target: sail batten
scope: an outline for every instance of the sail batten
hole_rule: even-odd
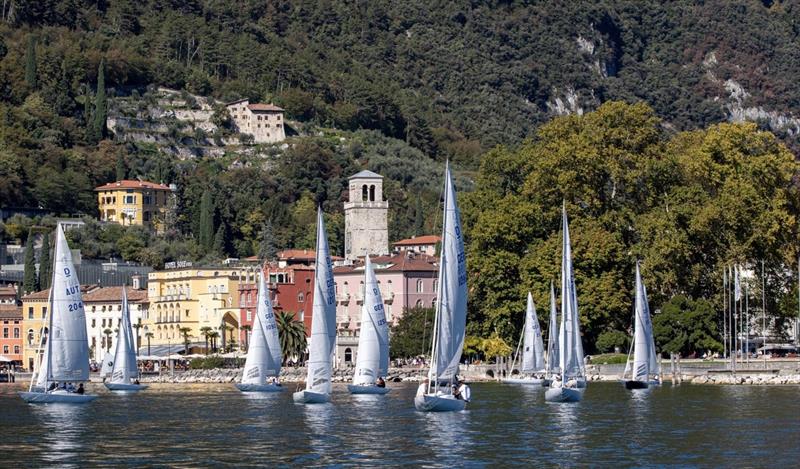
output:
[[[307,370],[306,390],[326,394],[331,393],[332,361],[332,356],[336,333],[335,289],[332,266],[322,212],[318,207],[314,291],[311,332]]]
[[[388,329],[382,297],[370,259],[368,254],[365,261],[364,298],[361,310],[361,327],[358,345],[358,353],[356,361],[356,368],[352,384],[359,385],[374,385],[378,377],[385,376],[388,370],[388,363],[389,359],[388,352]]]

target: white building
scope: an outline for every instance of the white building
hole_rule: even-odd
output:
[[[90,358],[99,362],[103,359],[107,350],[113,353],[117,332],[121,323],[122,300],[122,286],[118,287],[110,287],[96,288],[83,294],[83,299],[86,315],[87,333],[90,349]],[[147,291],[128,287],[127,292],[130,314],[131,324],[135,326],[146,316],[146,312],[149,305]],[[133,333],[135,345],[138,349],[139,341],[144,341],[144,330],[134,329]],[[110,335],[106,334],[105,330],[111,331]]]
[[[281,108],[272,104],[250,104],[247,99],[231,102],[226,105],[235,127],[238,132],[253,135],[255,143],[274,143],[283,141],[285,138],[284,123],[284,110]]]
[[[354,175],[349,178],[349,201],[344,204],[345,220],[345,258],[350,260],[359,258],[368,254],[372,256],[389,254],[388,228],[388,201],[383,201],[382,190],[383,177],[371,171],[365,170]]]

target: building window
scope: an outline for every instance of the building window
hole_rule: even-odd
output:
[[[15,327],[14,330],[14,336],[13,336],[15,339],[19,339],[20,337],[20,329],[17,327]]]
[[[375,186],[373,185],[371,185],[369,190],[370,196],[370,201],[373,202],[375,201]]]
[[[418,279],[416,283],[416,293],[423,293],[424,290],[423,281],[422,279]]]
[[[9,352],[9,347],[8,345],[4,345],[3,348],[3,352],[4,354],[8,354]]]
[[[33,329],[29,329],[28,334],[28,339],[27,337],[28,344],[29,346],[33,345],[34,339],[34,333]]]
[[[42,308],[42,318],[46,318],[45,317],[47,313],[47,308],[46,306]]]
[[[14,348],[14,352],[15,354],[19,354],[20,353],[20,349],[18,345],[15,345]]]
[[[415,308],[422,308],[423,306],[423,301],[420,299],[418,299],[415,306],[417,307]]]
[[[345,363],[351,363],[352,361],[352,352],[351,348],[346,348],[344,353],[344,357]]]
[[[252,320],[252,312],[249,310],[248,309],[246,316],[246,320],[249,322],[253,321]]]
[[[367,185],[363,185],[362,188],[362,201],[367,201],[368,199],[368,187]]]
[[[304,321],[304,311],[301,310],[299,313],[299,321]]]
[[[124,199],[124,203],[127,204],[135,204],[135,195],[126,195]]]
[[[4,329],[3,327],[3,338],[5,339],[9,338],[9,330],[6,326]]]
[[[33,307],[29,307],[28,314],[28,319],[30,320],[34,319],[34,309]]]
[[[298,292],[298,302],[303,302],[304,300],[304,295],[301,291],[299,294]]]
[[[152,196],[148,195],[144,195],[146,196],[143,196],[143,204],[147,205],[151,205],[153,203],[152,200]]]
[[[97,319],[93,318],[91,323],[91,327],[94,328],[96,327],[96,320]]]

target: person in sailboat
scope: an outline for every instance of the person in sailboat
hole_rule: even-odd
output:
[[[55,382],[52,382],[48,388],[48,389],[46,390],[51,391],[55,390],[58,386],[59,385]]]
[[[78,394],[82,394],[81,395],[85,393],[84,384],[82,383],[80,383],[76,391],[74,391]]]
[[[277,377],[275,376],[273,376],[270,381],[272,385],[277,386],[281,386],[281,385]]]
[[[429,379],[425,378],[421,383],[418,388],[416,396],[422,396],[426,393],[428,384],[429,383]]]
[[[462,395],[461,393],[461,389],[458,384],[459,383],[454,383],[452,386],[452,394],[455,398],[460,400],[464,400]]]
[[[385,388],[386,385],[384,380],[382,377],[378,377],[376,381],[376,386],[381,388]]]

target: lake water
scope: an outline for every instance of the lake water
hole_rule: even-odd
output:
[[[800,387],[666,386],[632,394],[615,383],[590,383],[581,404],[546,404],[542,389],[480,382],[472,386],[474,401],[466,412],[427,415],[413,409],[414,383],[397,383],[387,397],[350,396],[343,385],[335,385],[332,404],[307,406],[292,404],[293,383],[285,393],[261,396],[242,394],[231,385],[156,385],[136,395],[112,394],[94,384],[91,389],[102,396],[92,403],[84,406],[28,405],[15,395],[21,386],[0,385],[0,467],[82,467],[95,465],[234,466],[346,466],[405,465],[490,467],[501,463],[534,466],[724,466],[795,467],[800,463]]]

